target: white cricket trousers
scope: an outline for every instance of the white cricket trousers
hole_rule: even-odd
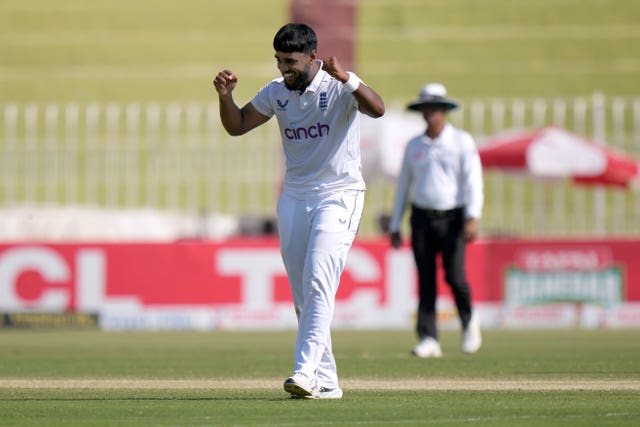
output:
[[[353,242],[361,219],[364,203],[364,191],[349,190],[336,193],[321,199],[301,200],[282,194],[278,202],[277,209],[281,253],[293,296],[294,307],[298,318],[298,329],[294,357],[294,373],[301,372],[312,378],[316,378],[318,387],[334,388],[338,386],[338,380],[336,364],[332,351],[330,330],[335,306],[335,297],[348,252]]]

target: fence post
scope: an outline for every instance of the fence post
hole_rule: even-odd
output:
[[[525,202],[525,185],[523,179],[514,179],[512,183],[512,190],[511,197],[512,203],[511,212],[518,212],[515,216],[513,213],[511,216],[514,223],[514,229],[519,230],[521,234],[525,229],[526,225],[525,216],[521,213],[525,212],[526,207]],[[517,98],[512,101],[511,108],[511,112],[512,128],[522,130],[525,126],[526,104],[523,99]]]
[[[16,171],[17,169],[16,163],[18,158],[17,151],[17,136],[18,108],[16,104],[9,104],[4,107],[5,132],[4,133],[5,137],[3,155],[2,154],[3,164],[3,181],[4,190],[2,194],[3,200],[0,201],[4,204],[8,202],[12,203],[16,201],[17,182],[15,178],[17,175]]]
[[[495,209],[494,210],[495,217],[493,220],[494,223],[500,224],[500,233],[506,233],[505,226],[505,193],[504,174],[494,174],[492,182],[493,189],[492,194]],[[493,100],[491,103],[491,132],[493,133],[502,131],[504,128],[504,118],[505,106],[503,100]]]
[[[59,163],[60,151],[58,147],[59,143],[57,134],[58,130],[59,108],[57,104],[50,103],[45,106],[44,115],[45,134],[41,152],[42,158],[41,170],[43,171],[42,178],[42,183],[44,194],[44,200],[46,204],[52,204],[56,202],[57,186],[60,168]]]
[[[144,154],[145,160],[145,198],[144,202],[147,207],[157,207],[159,198],[159,185],[158,180],[159,176],[158,153],[159,133],[161,110],[160,105],[153,103],[146,106],[146,127],[145,150]]]
[[[218,192],[214,190],[221,180],[222,168],[223,160],[220,156],[219,144],[218,117],[219,111],[216,103],[210,103],[207,108],[206,117],[206,122],[205,153],[207,153],[204,160],[204,186],[205,202],[203,209],[208,212],[215,212],[220,210]]]
[[[625,100],[621,97],[615,97],[612,102],[612,123],[613,129],[612,142],[613,146],[621,148],[625,147],[625,134],[624,130],[625,120],[625,113],[626,107]],[[626,199],[624,191],[615,191],[613,207],[613,221],[611,221],[612,229],[614,232],[623,233],[626,228],[624,211],[625,212]]]
[[[201,189],[201,175],[203,170],[202,166],[204,159],[199,154],[199,149],[202,145],[200,136],[202,127],[202,105],[198,103],[191,103],[187,108],[186,113],[187,141],[185,149],[186,153],[182,167],[185,169],[186,201],[186,208],[192,212],[199,212],[202,208],[200,199]]]
[[[68,104],[65,109],[65,145],[66,153],[64,157],[64,180],[63,191],[64,195],[63,199],[65,203],[69,204],[76,201],[78,197],[77,190],[77,183],[81,176],[78,169],[78,141],[79,119],[79,109],[77,104]]]
[[[535,181],[534,186],[534,192],[533,196],[534,204],[534,211],[536,214],[536,222],[537,234],[542,235],[548,234],[548,222],[546,217],[545,198],[546,182]],[[547,103],[544,99],[538,98],[533,101],[533,125],[536,127],[541,127],[546,125]]]
[[[124,174],[125,190],[125,206],[132,207],[140,202],[140,164],[139,157],[141,143],[139,134],[141,109],[139,104],[134,103],[126,106],[126,135],[124,151],[124,160],[125,170]]]
[[[567,235],[567,211],[565,201],[565,186],[559,183],[560,184],[554,186],[553,191],[552,212],[553,218],[552,222],[554,230]],[[555,99],[552,104],[552,123],[557,126],[565,127],[566,115],[566,103],[564,99]]]
[[[106,109],[106,141],[104,147],[104,168],[102,178],[105,188],[105,202],[107,207],[116,208],[119,204],[119,194],[120,172],[119,151],[121,146],[119,138],[119,124],[121,112],[120,105],[115,103],[109,103]]]
[[[100,104],[94,103],[87,106],[85,114],[86,116],[86,138],[84,151],[86,158],[84,169],[85,179],[85,203],[94,204],[98,202],[98,178],[100,169],[99,152],[99,124],[101,109]]]
[[[575,132],[581,135],[586,135],[587,100],[583,98],[576,98],[573,102],[573,127]],[[573,212],[585,212],[586,210],[585,189],[575,187],[572,189],[573,197]],[[585,215],[573,215],[573,219],[572,222],[575,230],[586,230],[586,222]]]
[[[592,136],[596,142],[604,144],[605,142],[605,124],[606,120],[605,115],[605,96],[601,93],[594,93],[592,96],[592,115],[593,121]],[[598,187],[594,189],[593,196],[595,228],[595,234],[601,236],[605,234],[606,206],[606,195],[604,190]]]
[[[182,117],[182,109],[180,105],[176,103],[171,103],[166,108],[166,137],[162,155],[163,159],[162,167],[163,185],[163,190],[166,195],[166,207],[174,211],[178,211],[180,207],[180,197],[179,188],[182,182],[182,174],[180,168],[181,159],[183,156],[181,143],[179,134]]]
[[[38,120],[39,110],[37,105],[33,104],[29,104],[25,106],[24,115],[25,137],[24,145],[25,149],[23,153],[24,181],[24,201],[33,203],[38,200],[37,188],[38,166],[38,154],[37,150],[38,130]]]

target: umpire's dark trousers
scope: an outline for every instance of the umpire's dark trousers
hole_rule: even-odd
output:
[[[419,278],[419,301],[417,321],[417,333],[420,339],[427,337],[432,337],[437,340],[438,336],[436,309],[437,288],[436,281],[436,255],[441,252],[446,281],[451,288],[463,328],[466,328],[471,316],[471,295],[469,286],[466,279],[465,268],[464,213],[464,208],[458,208],[446,211],[440,211],[420,208],[413,205],[410,219],[412,248]]]

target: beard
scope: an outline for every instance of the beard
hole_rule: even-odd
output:
[[[301,92],[308,86],[308,82],[310,74],[311,67],[307,65],[307,67],[303,72],[299,72],[294,82],[290,84],[285,80],[285,87],[289,90],[296,90]]]

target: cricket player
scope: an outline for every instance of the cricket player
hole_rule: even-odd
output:
[[[335,297],[348,252],[357,232],[363,209],[365,185],[361,172],[359,112],[375,118],[383,116],[385,109],[383,99],[353,73],[343,70],[336,56],[320,61],[317,55],[317,38],[313,29],[304,24],[291,23],[282,27],[275,36],[273,44],[277,66],[282,76],[266,84],[249,103],[239,108],[231,95],[239,80],[231,70],[222,70],[212,82],[218,94],[222,124],[230,135],[241,135],[263,124],[275,115],[278,121],[284,151],[286,168],[282,192],[277,207],[281,255],[287,272],[298,322],[298,332],[295,346],[293,375],[285,380],[283,389],[295,398],[341,398],[343,393],[339,385],[336,364],[332,350],[330,329],[334,311]]]

